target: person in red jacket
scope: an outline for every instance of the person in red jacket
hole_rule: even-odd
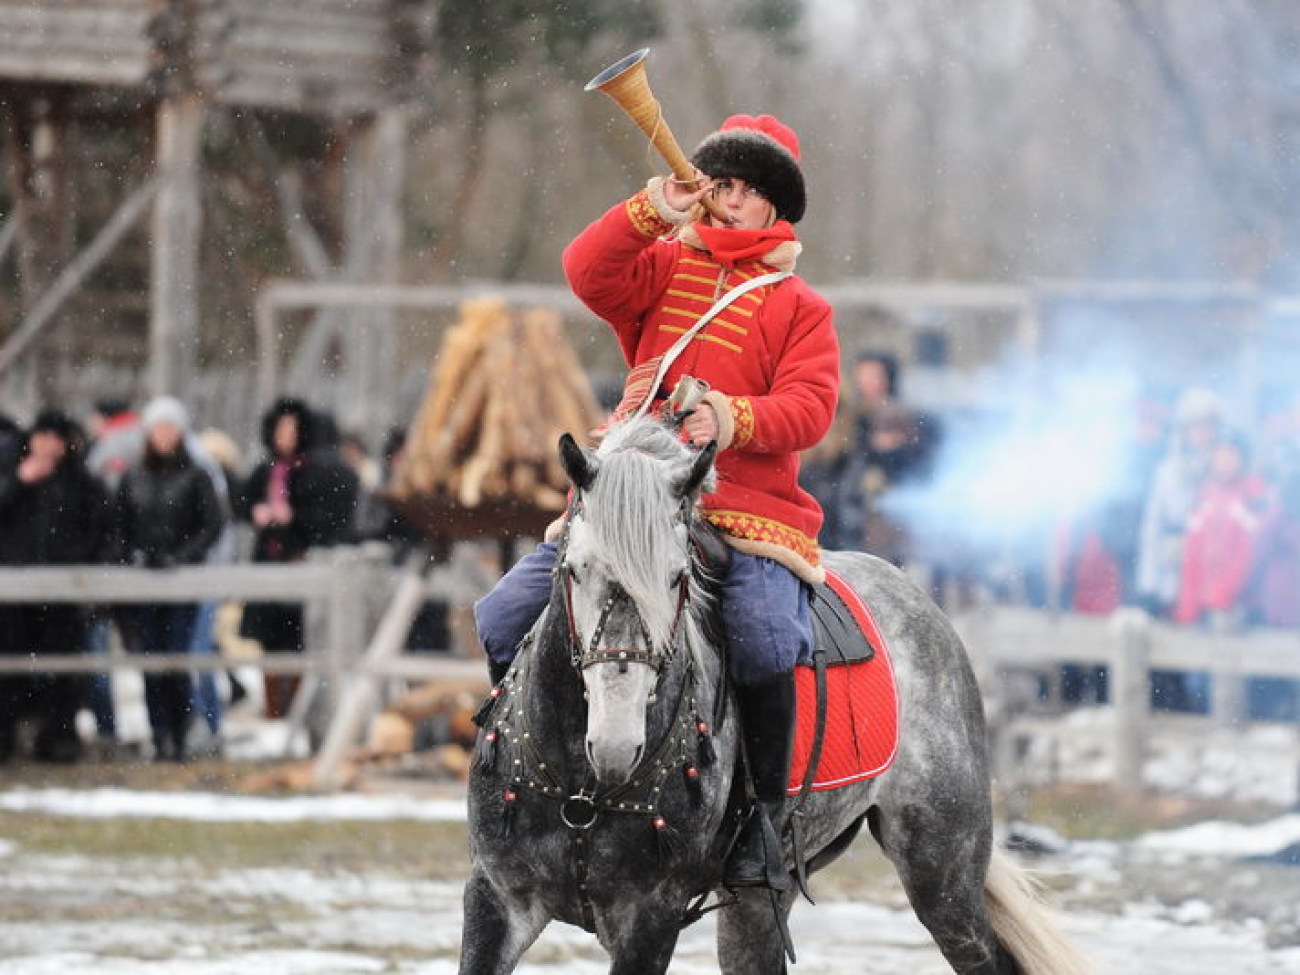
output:
[[[615,422],[666,398],[683,375],[706,381],[710,392],[684,424],[683,435],[698,447],[717,440],[717,489],[701,498],[701,515],[722,532],[735,551],[720,593],[743,736],[758,803],[726,865],[724,881],[733,886],[780,882],[766,866],[779,852],[764,848],[764,818],[781,833],[793,735],[794,665],[811,653],[813,639],[807,594],[823,578],[817,538],[823,514],[816,500],[798,485],[799,452],[818,444],[829,429],[838,403],[840,353],[829,303],[792,272],[801,249],[793,226],[805,212],[806,194],[796,133],[772,116],[735,115],[701,143],[691,159],[702,178],[688,184],[659,176],[583,230],[564,252],[564,269],[574,293],[613,328],[630,371]],[[555,546],[546,542],[519,562],[474,610],[495,681],[502,677],[519,643],[548,602]],[[776,271],[787,275],[738,296],[700,330],[664,371],[659,369],[666,354],[717,300],[746,282]],[[722,208],[726,221],[709,217],[701,204],[706,193]]]
[[[1248,448],[1244,438],[1230,434],[1217,445],[1211,459],[1210,476],[1202,487],[1190,520],[1183,560],[1179,596],[1173,615],[1177,622],[1191,623],[1213,618],[1227,622],[1240,615],[1240,599],[1255,562],[1255,547],[1266,502],[1266,489],[1262,481],[1249,471]]]

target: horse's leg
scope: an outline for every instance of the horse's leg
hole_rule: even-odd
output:
[[[679,915],[666,909],[666,905],[658,902],[654,904],[639,904],[620,909],[617,914],[604,920],[599,931],[601,942],[613,960],[609,975],[662,975],[667,972],[680,934]]]
[[[787,971],[783,940],[774,915],[770,891],[762,888],[742,888],[737,890],[738,901],[719,910],[717,916],[717,954],[722,975],[752,975],[757,972],[766,975],[784,975]],[[787,921],[795,899],[795,892],[792,888],[779,894],[780,909]]]
[[[480,869],[475,868],[465,887],[464,898],[464,918],[460,964],[460,975],[506,975],[514,970],[520,958],[545,927],[548,919],[538,910],[529,910],[521,907],[514,910],[497,893]]]
[[[1017,965],[997,941],[986,911],[984,888],[991,847],[991,832],[987,818],[968,806],[959,809],[950,795],[929,797],[929,801],[891,810],[889,804],[873,809],[869,819],[871,831],[897,871],[915,914],[929,931],[957,975],[1020,975]]]

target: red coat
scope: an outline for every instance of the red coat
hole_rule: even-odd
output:
[[[798,485],[798,452],[818,444],[829,429],[835,411],[839,386],[839,351],[830,304],[796,276],[743,295],[706,326],[668,370],[661,392],[670,391],[684,373],[709,382],[721,427],[717,490],[701,499],[704,516],[733,538],[740,549],[776,558],[804,577],[820,575],[817,535],[823,519],[819,504]],[[611,209],[582,232],[564,252],[564,266],[573,292],[614,330],[630,368],[663,354],[722,294],[740,282],[772,270],[759,260],[745,260],[730,268],[681,241],[661,238],[669,230],[644,191]]]
[[[1182,576],[1174,618],[1181,622],[1194,622],[1210,611],[1224,612],[1236,608],[1252,569],[1255,543],[1260,524],[1259,508],[1263,498],[1263,487],[1257,479],[1246,476],[1228,484],[1211,480],[1202,489],[1199,502],[1192,515],[1184,549]]]

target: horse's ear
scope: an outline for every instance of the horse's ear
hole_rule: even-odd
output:
[[[595,469],[586,453],[567,431],[561,436],[558,446],[562,465],[573,484],[580,490],[589,489],[595,478]]]
[[[701,449],[693,461],[687,474],[674,486],[678,498],[686,498],[695,495],[700,489],[712,472],[717,452],[717,441],[711,441]]]

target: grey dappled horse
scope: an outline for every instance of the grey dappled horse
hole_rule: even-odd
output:
[[[567,437],[560,452],[575,489],[548,608],[521,650],[484,722],[468,792],[472,869],[465,891],[461,975],[510,972],[550,920],[560,920],[592,930],[611,957],[613,975],[655,975],[667,970],[684,919],[696,916],[704,895],[718,887],[735,813],[728,814],[738,742],[734,709],[718,708],[722,662],[704,573],[687,541],[696,498],[712,484],[713,447],[696,454],[659,423],[646,419],[615,427],[596,452],[585,452]],[[812,795],[795,820],[811,870],[827,865],[847,848],[864,821],[900,877],[913,908],[956,973],[1051,975],[1086,971],[1080,955],[1055,930],[1018,869],[991,848],[991,811],[985,730],[979,693],[961,642],[936,606],[895,567],[860,553],[826,553],[825,562],[865,595],[893,656],[899,695],[901,743],[892,768],[874,780]],[[718,910],[718,953],[722,973],[785,972],[783,944],[768,891],[748,888]],[[796,896],[793,886],[778,898],[787,915]]]

